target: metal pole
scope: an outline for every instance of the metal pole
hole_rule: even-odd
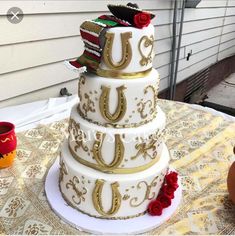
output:
[[[176,45],[176,37],[177,31],[176,33],[177,21],[177,1],[179,0],[175,0],[174,5],[173,22],[172,30],[173,34],[172,45],[171,51],[171,55],[170,72],[170,81],[169,79],[170,85],[170,97],[169,97],[172,101],[173,97],[173,88],[174,72],[175,55]]]
[[[185,0],[183,0],[182,5],[181,16],[180,27],[178,43],[177,51],[176,62],[174,74],[173,85],[173,96],[172,100],[173,99],[175,98],[176,88],[177,77],[178,73],[178,69],[179,61],[180,51],[182,36],[183,26],[184,18],[185,4]]]

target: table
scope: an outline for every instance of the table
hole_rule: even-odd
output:
[[[205,111],[196,109],[188,104],[163,100],[159,100],[159,105],[167,115],[166,142],[171,154],[171,166],[177,170],[182,178],[183,190],[183,198],[181,206],[171,219],[158,228],[150,232],[150,234],[235,234],[235,207],[228,198],[226,183],[227,172],[230,165],[235,159],[231,148],[235,145],[235,122],[229,121]],[[42,125],[17,133],[18,141],[17,157],[12,168],[0,170],[0,233],[5,234],[84,234],[61,221],[50,208],[47,202],[44,191],[44,182],[48,170],[58,156],[61,144],[67,133],[68,119],[63,119],[50,124]]]

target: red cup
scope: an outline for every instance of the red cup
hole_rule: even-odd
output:
[[[15,128],[14,124],[7,122],[0,122],[0,168],[5,168],[11,166],[13,162],[16,155],[17,139],[15,133]]]

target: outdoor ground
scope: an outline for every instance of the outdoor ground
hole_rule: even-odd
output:
[[[211,107],[216,109],[217,110],[222,111],[231,115],[235,116],[235,72],[228,77],[210,90],[209,90],[207,94],[208,98],[205,101],[203,105]]]

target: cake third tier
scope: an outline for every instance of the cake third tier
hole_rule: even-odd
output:
[[[150,122],[157,116],[157,100],[159,80],[159,73],[154,69],[153,69],[147,76],[136,79],[121,79],[105,78],[91,74],[82,75],[79,82],[79,91],[80,103],[78,106],[78,112],[83,118],[91,122],[99,125],[118,128],[131,127],[137,127]]]
[[[151,123],[135,128],[129,128],[117,129],[110,127],[104,127],[93,124],[85,120],[79,116],[76,110],[76,106],[72,109],[69,130],[69,148],[74,159],[83,164],[94,169],[104,172],[125,174],[138,172],[147,169],[159,161],[162,149],[162,138],[165,125],[165,114],[161,111],[160,107],[156,107],[157,111],[157,116]]]

